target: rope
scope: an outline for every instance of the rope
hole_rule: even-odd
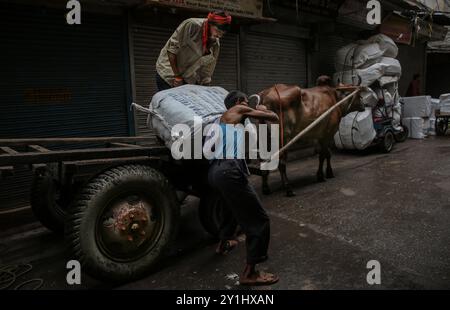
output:
[[[281,97],[279,92],[277,88],[277,85],[274,86],[274,87],[277,94],[280,108],[280,125],[281,143],[281,147],[285,146],[284,145],[284,114],[282,106]]]
[[[352,98],[360,92],[362,88],[359,88],[355,90],[355,91],[348,95],[329,109],[313,122],[299,133],[284,146],[273,155],[271,157],[269,161],[271,161],[279,157],[279,155],[283,153],[291,146],[296,142],[309,131],[319,123],[333,111],[347,101]]]
[[[7,265],[0,267],[0,290],[5,290],[12,286],[16,281],[20,277],[30,272],[34,267],[30,264],[19,264],[17,265]],[[38,278],[34,278],[21,283],[14,287],[14,290],[19,290],[25,286],[31,283],[38,282],[35,286],[30,289],[36,290],[42,287],[43,283],[44,283],[43,279]]]

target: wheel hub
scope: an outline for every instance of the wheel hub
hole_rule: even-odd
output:
[[[143,245],[148,243],[153,237],[157,222],[153,213],[153,209],[150,203],[144,199],[135,196],[131,196],[113,203],[110,208],[106,211],[101,224],[100,231],[101,242],[106,251],[116,257],[124,258],[129,257],[134,257],[139,253],[149,248]]]

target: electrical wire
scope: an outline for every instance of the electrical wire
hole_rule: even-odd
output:
[[[16,281],[20,277],[30,272],[34,267],[30,264],[17,264],[15,265],[14,264],[10,265],[0,266],[0,290],[5,290],[11,287]],[[34,278],[23,282],[14,287],[14,290],[19,290],[24,287],[34,282],[38,283],[33,287],[29,289],[33,290],[37,290],[42,287],[43,283],[44,283],[43,279],[38,278]]]

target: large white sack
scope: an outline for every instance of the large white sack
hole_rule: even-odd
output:
[[[363,91],[362,91],[360,95],[361,101],[364,105],[366,107],[371,107],[371,108],[375,107],[378,103],[378,96],[376,92],[372,89],[371,88],[367,88]]]
[[[381,63],[376,63],[367,68],[363,69],[347,70],[348,71],[338,72],[334,74],[333,79],[336,86],[340,83],[356,85],[363,86],[369,86],[382,77],[388,75],[397,77],[401,75],[401,67],[399,62]]]
[[[431,96],[418,96],[414,97],[402,97],[400,100],[403,105],[402,113],[404,118],[419,117],[423,118],[431,116]]]
[[[382,51],[383,51],[383,56],[388,57],[396,58],[398,55],[398,48],[394,41],[389,37],[383,34],[378,34],[371,37],[366,41],[369,43],[377,43]]]
[[[385,76],[393,76],[397,77],[401,76],[402,70],[400,62],[397,59],[388,57],[382,57],[378,59],[377,58],[376,63],[378,63],[383,64],[385,68],[384,71]]]
[[[418,139],[423,139],[425,136],[423,132],[424,124],[424,119],[420,117],[410,117],[406,118],[403,118],[401,123],[409,129],[409,138]]]
[[[372,112],[372,108],[366,108],[364,112],[354,112],[350,113],[341,119],[338,132],[335,134],[334,139],[336,146],[340,149],[353,149],[362,150],[368,147],[373,141],[376,135],[376,132],[373,126]]]
[[[440,112],[445,113],[450,113],[450,94],[444,94],[440,96],[440,100],[439,104]]]
[[[382,57],[384,53],[379,47],[378,43],[369,43],[361,45],[356,44],[352,43],[338,50],[336,56],[335,61],[336,71],[344,71],[353,68],[360,68],[375,63],[378,58]]]
[[[344,71],[353,68],[358,68],[367,67],[375,63],[377,58],[384,57],[396,58],[398,55],[398,47],[392,39],[383,34],[377,34],[366,40],[362,40],[355,43],[348,44],[337,51],[335,59],[336,71]]]
[[[431,101],[431,117],[434,117],[435,115],[436,110],[439,110],[440,108],[440,100],[435,98],[432,98]]]
[[[379,78],[378,81],[381,87],[383,87],[389,84],[396,83],[398,83],[400,76],[383,76]]]
[[[336,52],[335,59],[335,67],[337,71],[343,71],[348,69],[348,67],[352,68],[352,64],[355,50],[358,46],[358,44],[352,43],[341,48]]]
[[[220,87],[209,87],[194,85],[184,85],[184,86],[173,88],[156,93],[153,97],[149,107],[150,113],[147,120],[147,125],[154,130],[157,135],[164,141],[166,146],[171,148],[172,144],[179,139],[189,138],[191,137],[183,137],[177,134],[172,134],[172,128],[178,124],[184,124],[189,126],[191,130],[191,136],[198,133],[194,131],[194,117],[201,117],[203,126],[210,124],[226,111],[224,100],[228,93],[226,90]]]

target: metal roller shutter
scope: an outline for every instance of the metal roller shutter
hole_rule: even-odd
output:
[[[247,85],[247,92],[250,94],[256,93],[272,85],[281,83],[294,84],[305,86],[307,83],[307,56],[305,42],[300,39],[260,33],[247,33],[243,54],[246,71],[242,73]]]
[[[126,54],[124,49],[125,35],[124,20],[122,16],[90,14],[84,11],[81,25],[67,25],[64,10],[41,7],[0,4],[0,19],[2,50],[1,64],[2,80],[0,87],[0,138],[58,137],[79,136],[108,136],[129,135],[127,108],[127,79],[125,67]],[[12,208],[28,201],[30,182],[30,172],[19,172],[16,176],[0,181],[0,209]]]
[[[143,106],[148,107],[152,97],[157,91],[155,79],[156,73],[155,66],[161,50],[174,30],[166,27],[158,27],[141,24],[133,24],[131,38],[132,54],[134,66],[135,96],[134,101]],[[155,136],[147,126],[147,114],[135,110],[135,126],[137,135]]]
[[[166,27],[148,25],[141,23],[135,23],[132,27],[132,51],[134,67],[135,99],[136,103],[144,106],[148,106],[153,95],[157,92],[155,79],[156,73],[155,66],[161,50],[177,27],[172,26]],[[238,53],[238,35],[229,32],[221,41],[221,48],[219,58],[213,78],[212,84],[223,87],[228,90],[236,89],[238,84],[238,72],[237,67],[238,61],[237,57]],[[147,127],[147,115],[141,112],[135,111],[136,129],[137,135],[145,135],[154,136],[152,130]]]
[[[234,90],[238,88],[238,35],[233,33],[228,33],[221,39],[221,43],[220,53],[218,61],[213,78],[212,84],[223,87],[229,91]]]

